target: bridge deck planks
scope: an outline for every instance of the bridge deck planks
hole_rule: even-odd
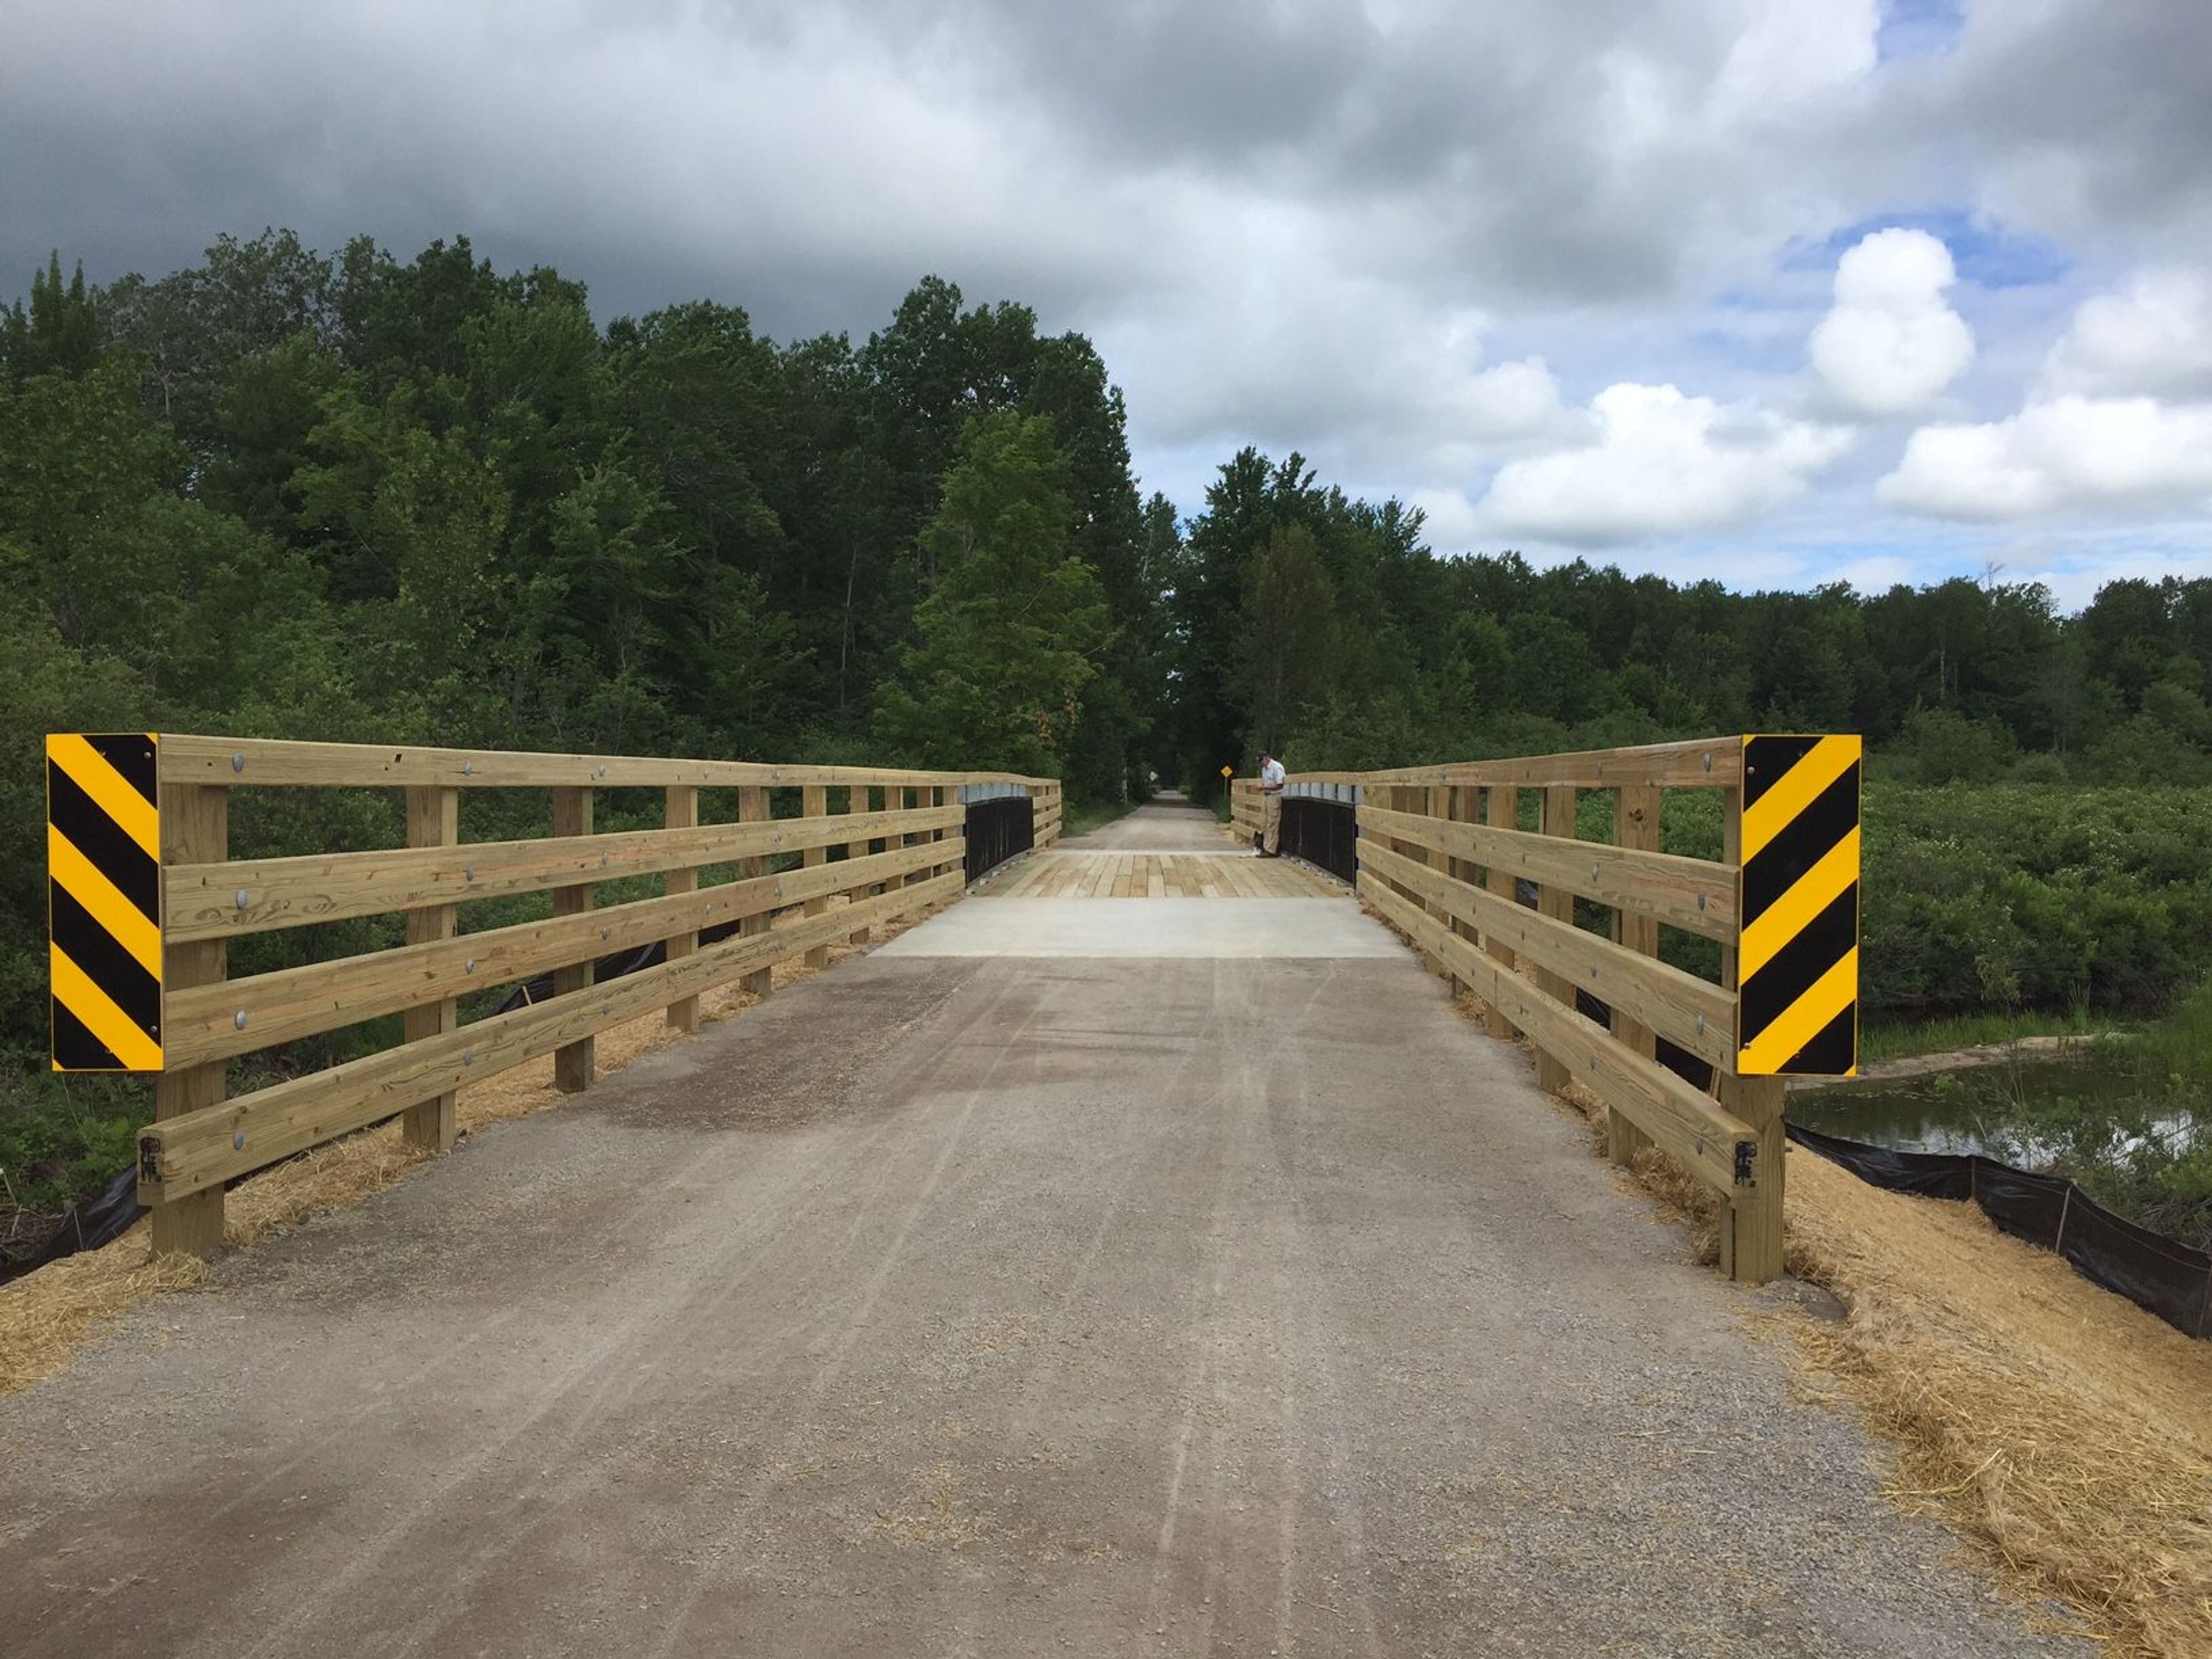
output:
[[[1325,898],[1343,896],[1342,892],[1291,860],[1261,860],[1248,854],[1133,853],[1054,850],[1037,854],[978,885],[978,894],[997,897],[1058,897]]]

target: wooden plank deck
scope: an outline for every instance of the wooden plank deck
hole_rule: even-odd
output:
[[[1079,852],[1057,849],[1036,854],[985,878],[975,890],[994,897],[1085,897],[1326,898],[1344,896],[1344,892],[1291,860],[1260,860],[1249,854]]]

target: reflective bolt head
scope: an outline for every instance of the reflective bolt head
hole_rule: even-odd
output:
[[[239,890],[234,896],[234,908],[242,911],[248,908],[250,901],[249,893],[245,890]]]
[[[244,752],[234,752],[231,757],[232,769],[234,774],[242,774],[246,767],[246,758]]]
[[[248,1014],[241,1009],[234,1014],[234,1029],[243,1032],[248,1026]]]

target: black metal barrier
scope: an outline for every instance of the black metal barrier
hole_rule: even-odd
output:
[[[971,802],[966,808],[966,879],[971,884],[993,868],[1034,847],[1034,811],[1031,799],[1024,793]]]
[[[2100,1206],[2069,1180],[2016,1169],[1981,1155],[1945,1155],[1896,1152],[1828,1136],[1790,1124],[1788,1138],[1877,1187],[1930,1198],[1975,1202],[2001,1231],[2063,1255],[2082,1277],[2136,1304],[2188,1335],[2212,1337],[2212,1256],[2130,1222]]]
[[[1281,799],[1279,850],[1284,854],[1300,858],[1351,884],[1357,884],[1357,814],[1352,804],[1310,797],[1285,795]]]

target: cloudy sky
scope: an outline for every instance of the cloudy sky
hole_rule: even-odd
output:
[[[99,280],[189,264],[215,233],[289,225],[325,248],[362,229],[402,254],[459,231],[503,266],[546,261],[589,282],[602,317],[703,295],[744,305],[769,332],[866,331],[925,271],[1091,335],[1127,394],[1143,483],[1195,509],[1213,466],[1243,443],[1304,453],[1330,480],[1423,506],[1439,551],[1519,550],[1749,586],[1932,580],[1998,565],[2078,605],[2112,574],[2212,573],[2212,3],[2205,0],[0,0],[0,291],[17,291],[52,245]]]

